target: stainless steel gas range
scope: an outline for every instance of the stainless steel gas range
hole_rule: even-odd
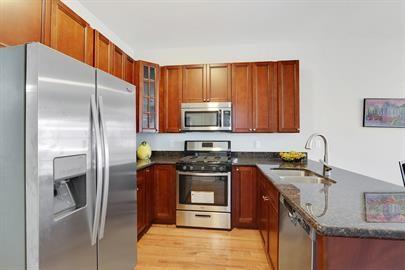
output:
[[[176,198],[177,202],[176,219],[176,226],[227,229],[231,229],[231,141],[185,141],[185,157],[180,160],[176,165],[177,171],[177,177]]]

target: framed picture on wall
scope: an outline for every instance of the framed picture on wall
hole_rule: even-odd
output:
[[[365,98],[364,101],[363,126],[366,127],[376,127],[399,128],[405,128],[405,98],[392,99],[384,98]]]

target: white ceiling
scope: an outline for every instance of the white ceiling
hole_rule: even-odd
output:
[[[220,0],[216,1],[210,0],[171,0],[163,1],[149,0],[79,0],[83,5],[135,51],[163,49],[171,48],[211,46],[233,44],[251,44],[323,38],[338,39],[371,35],[378,35],[384,38],[389,33],[380,22],[388,17],[379,18],[379,6],[392,4],[397,5],[400,0],[289,0],[280,1],[268,0]],[[365,33],[364,28],[373,30]],[[361,14],[367,12],[367,17]],[[369,16],[372,11],[374,16]]]

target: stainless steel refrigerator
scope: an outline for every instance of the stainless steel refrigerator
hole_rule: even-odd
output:
[[[37,43],[0,49],[0,270],[120,270],[133,269],[136,262],[136,154],[135,86]]]

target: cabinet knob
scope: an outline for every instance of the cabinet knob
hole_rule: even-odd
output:
[[[265,196],[263,195],[262,197],[263,201],[268,201],[270,199],[269,196]]]
[[[249,131],[252,131],[251,127],[250,129],[249,127]]]
[[[136,191],[139,191],[139,188],[137,187]]]
[[[150,170],[148,169],[146,169],[146,172],[150,172]]]
[[[236,171],[240,171],[240,169],[238,168],[236,168]]]
[[[253,130],[254,131],[256,131],[255,127]]]
[[[211,100],[208,98],[207,101],[208,102]]]
[[[178,129],[178,131],[181,131],[181,129]]]

